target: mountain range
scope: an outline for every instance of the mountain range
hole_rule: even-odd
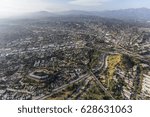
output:
[[[79,15],[84,15],[95,16],[99,16],[101,17],[115,19],[124,20],[131,21],[129,20],[136,21],[150,21],[150,9],[146,8],[138,8],[136,9],[126,9],[118,10],[102,11],[83,11],[75,10],[62,12],[56,13],[52,13],[47,11],[33,12],[35,13],[26,14],[26,15],[22,17],[25,18],[43,18],[48,17],[63,16],[70,15],[68,16],[74,15],[72,16]]]

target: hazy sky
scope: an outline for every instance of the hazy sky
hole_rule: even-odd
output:
[[[6,17],[10,16],[17,15],[27,12],[44,11],[56,12],[70,10],[92,10],[96,11],[105,10],[124,9],[129,8],[136,8],[145,7],[150,8],[150,0],[0,0],[0,17]]]

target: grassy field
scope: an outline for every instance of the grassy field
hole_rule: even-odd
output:
[[[122,58],[121,54],[114,54],[116,55],[112,55],[108,56],[107,62],[108,64],[108,78],[111,79],[112,79],[113,75],[114,74],[116,65],[120,64]]]

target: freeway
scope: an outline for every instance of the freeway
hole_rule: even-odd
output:
[[[107,91],[107,89],[104,87],[104,85],[99,81],[98,78],[94,75],[94,73],[90,70],[90,73],[93,76],[94,79],[97,82],[98,86],[109,96],[114,100],[116,99],[111,94],[109,91]],[[103,73],[106,69],[108,64],[107,64],[107,59],[108,59],[108,57],[107,54],[115,54],[110,52],[103,51],[103,52],[108,53],[103,55],[103,57],[102,57],[102,64],[100,68],[101,70],[100,71],[102,72],[100,74],[103,74]],[[91,49],[91,48],[86,46],[85,48]],[[87,68],[88,70],[89,68]],[[102,50],[101,51],[102,51]]]
[[[43,96],[37,98],[33,98],[33,100],[42,100],[46,99],[52,95],[66,88],[70,85],[80,81],[81,80],[82,80],[90,76],[89,74],[85,74],[87,75],[83,75],[78,78],[79,79],[74,80],[69,83],[57,88],[53,90],[52,90],[51,94]]]
[[[115,99],[111,94],[108,90],[107,92],[107,90],[103,85],[92,72],[90,72],[94,79],[97,83],[98,85],[105,93],[106,94],[112,98],[114,101]]]
[[[112,98],[114,101],[115,99],[111,94],[108,90],[107,92],[107,88],[104,87],[104,86],[98,79],[90,69],[90,73],[93,77],[97,84],[98,84],[99,88],[101,88],[105,93],[106,94]],[[103,60],[101,67],[100,66],[101,70],[101,73],[99,74],[104,74],[102,73],[106,70],[107,66],[107,61],[108,57],[105,53],[103,56],[102,62]]]
[[[116,47],[116,50],[119,51],[120,53],[122,53],[122,54],[127,54],[128,55],[143,61],[147,63],[150,63],[150,61],[149,60],[147,60],[147,58],[146,59],[144,57],[136,53],[127,50],[128,50],[120,46],[118,46],[118,48]],[[119,49],[118,48],[119,48]],[[121,48],[121,49],[120,49]]]

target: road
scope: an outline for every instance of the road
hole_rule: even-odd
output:
[[[150,64],[150,60],[148,59],[147,61],[147,58],[145,58],[142,56],[136,53],[130,51],[126,49],[119,45],[117,45],[115,49],[119,52],[123,54],[126,54],[135,58],[143,61],[149,64]]]
[[[112,98],[114,101],[115,99],[111,94],[108,90],[107,92],[107,90],[104,86],[98,79],[90,69],[90,73],[93,77],[97,84],[98,84],[99,88],[101,88],[105,93],[106,94]],[[101,68],[101,72],[100,75],[103,74],[104,70],[105,71],[107,67],[107,60],[108,56],[105,54],[103,55],[102,64],[100,68]]]
[[[91,71],[91,74],[96,82],[97,82],[98,85],[105,93],[106,94],[112,98],[114,100],[116,99],[113,97],[109,91],[107,91],[107,90],[103,85]]]
[[[58,92],[61,91],[61,90],[66,88],[70,85],[80,81],[81,80],[86,78],[90,76],[91,75],[88,74],[81,76],[77,79],[72,81],[68,84],[66,84],[53,90],[52,90],[51,94],[43,96],[37,98],[33,98],[33,100],[43,100]]]

